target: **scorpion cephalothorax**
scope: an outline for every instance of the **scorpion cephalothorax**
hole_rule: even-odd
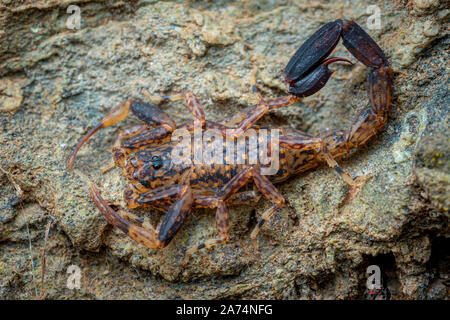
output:
[[[96,205],[109,222],[120,229],[131,238],[149,248],[160,248],[166,246],[174,236],[192,208],[216,208],[216,225],[219,237],[189,248],[188,253],[222,243],[229,238],[228,205],[246,203],[257,200],[262,195],[272,202],[273,206],[263,213],[251,235],[254,239],[263,224],[284,205],[284,198],[273,185],[293,175],[310,169],[324,162],[334,169],[352,187],[356,182],[337,163],[335,159],[347,153],[352,149],[365,143],[384,126],[392,99],[393,73],[383,52],[370,36],[353,21],[339,20],[326,24],[315,33],[298,49],[285,68],[285,78],[289,86],[289,95],[273,99],[262,99],[258,93],[259,103],[246,111],[221,122],[207,121],[199,102],[192,92],[163,98],[173,100],[185,98],[188,109],[195,119],[179,126],[165,113],[153,105],[130,100],[117,106],[81,139],[68,162],[68,168],[72,164],[79,149],[90,136],[100,129],[114,124],[124,119],[130,111],[145,123],[121,130],[113,152],[115,164],[122,168],[129,185],[124,194],[127,208],[152,207],[167,212],[156,229],[149,221],[124,210],[117,212],[108,205],[94,185],[90,186],[90,195]],[[344,45],[353,56],[369,68],[368,89],[370,107],[360,112],[348,130],[328,130],[316,136],[297,131],[281,131],[279,139],[279,169],[276,174],[268,176],[261,174],[262,164],[239,164],[174,164],[171,158],[174,143],[170,137],[177,128],[192,132],[197,124],[206,129],[214,129],[224,136],[236,138],[244,133],[269,110],[293,104],[301,98],[314,94],[324,86],[333,72],[327,66],[338,61],[352,63],[346,59],[328,57],[342,37]]]

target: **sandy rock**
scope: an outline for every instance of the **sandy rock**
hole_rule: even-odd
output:
[[[329,168],[323,166],[278,185],[287,203],[263,228],[255,241],[250,239],[250,231],[269,204],[265,199],[254,205],[235,207],[230,210],[230,239],[223,245],[200,251],[187,259],[186,248],[216,235],[213,210],[196,210],[190,215],[177,235],[164,250],[150,250],[132,241],[121,232],[110,227],[89,198],[88,186],[96,183],[106,200],[116,208],[123,207],[124,181],[118,168],[101,175],[100,169],[110,164],[112,147],[119,129],[137,122],[133,119],[103,130],[81,149],[71,172],[64,166],[78,139],[114,106],[129,99],[148,101],[150,95],[165,95],[189,89],[197,94],[209,120],[218,120],[237,113],[256,101],[250,87],[250,76],[255,65],[258,88],[264,97],[282,96],[286,91],[282,70],[292,54],[314,31],[330,20],[341,18],[353,19],[366,29],[366,2],[307,3],[297,2],[288,5],[279,1],[213,2],[192,2],[188,8],[184,2],[132,1],[55,1],[2,2],[0,21],[6,27],[0,37],[0,106],[16,111],[0,113],[0,168],[0,196],[0,298],[33,298],[41,296],[51,299],[79,298],[88,299],[209,299],[213,298],[346,299],[367,297],[366,270],[369,265],[378,265],[382,271],[385,287],[395,299],[448,299],[448,254],[449,160],[448,36],[443,1],[413,1],[407,8],[388,1],[378,4],[382,13],[382,30],[367,30],[385,51],[395,72],[395,99],[386,125],[370,142],[339,161],[352,176],[366,179],[360,189],[354,192]],[[324,89],[292,106],[272,112],[260,120],[263,126],[293,128],[316,134],[327,128],[348,128],[358,112],[368,106],[365,65],[334,64],[335,73]],[[182,101],[161,103],[160,107],[180,123],[192,118]],[[77,4],[81,10],[81,29],[66,29],[68,4]],[[82,275],[80,289],[67,288],[67,270],[71,264],[79,267]],[[160,212],[139,209],[134,212],[156,223],[162,216]],[[340,43],[333,55],[357,61]],[[42,253],[46,248],[47,272],[41,289]],[[52,225],[48,239],[43,241],[48,222]],[[12,179],[24,193],[18,197]]]

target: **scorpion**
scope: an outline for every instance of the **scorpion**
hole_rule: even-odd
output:
[[[288,178],[316,167],[325,162],[352,187],[358,184],[335,160],[351,150],[364,144],[385,125],[391,104],[393,87],[393,72],[382,50],[370,36],[354,21],[338,19],[323,26],[302,44],[289,61],[284,71],[284,76],[288,86],[288,95],[263,100],[253,79],[253,93],[258,97],[258,103],[244,112],[220,122],[207,121],[199,101],[190,90],[177,95],[159,97],[170,101],[184,99],[188,109],[195,119],[178,126],[168,114],[153,105],[135,100],[129,100],[116,106],[95,126],[82,137],[76,146],[67,164],[70,169],[80,147],[98,130],[115,124],[125,119],[130,112],[144,123],[120,130],[113,151],[113,163],[122,169],[128,184],[123,196],[127,208],[150,207],[166,213],[155,229],[147,218],[142,218],[126,210],[115,210],[103,199],[95,184],[89,187],[90,197],[109,223],[121,230],[130,238],[151,249],[164,248],[173,238],[193,208],[216,208],[215,219],[218,236],[188,248],[187,253],[221,244],[228,240],[230,234],[228,206],[258,201],[263,194],[273,205],[263,213],[250,235],[253,240],[265,222],[283,206],[285,200],[274,185]],[[192,133],[197,122],[203,129],[217,129],[224,137],[231,134],[232,144],[270,110],[291,105],[303,98],[312,95],[324,87],[334,71],[327,67],[334,62],[353,63],[346,59],[329,56],[341,38],[348,51],[358,60],[369,68],[367,83],[370,106],[359,113],[348,130],[326,130],[315,136],[299,131],[281,130],[279,137],[279,170],[273,175],[261,175],[262,163],[250,164],[247,157],[244,164],[228,163],[223,164],[187,163],[175,164],[171,158],[176,142],[171,137],[175,130],[182,129]]]

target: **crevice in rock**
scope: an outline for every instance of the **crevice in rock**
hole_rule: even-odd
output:
[[[450,270],[450,255],[448,251],[450,244],[450,239],[443,237],[436,237],[432,242],[431,255],[429,260],[427,263],[427,268],[430,273],[430,284],[427,293],[427,298],[432,299],[444,299],[448,296],[448,292],[450,287],[450,279],[448,270]]]
[[[401,298],[400,283],[397,272],[397,267],[394,255],[391,253],[386,254],[380,254],[376,256],[368,255],[363,255],[363,262],[361,265],[360,281],[359,285],[360,289],[358,299],[376,300],[397,299]],[[367,280],[370,275],[367,273],[368,267],[374,265],[380,267],[381,277],[381,290],[371,290],[367,288]]]
[[[252,230],[253,230],[256,225],[257,221],[256,213],[256,209],[252,209],[250,213],[250,216],[248,220],[247,228],[248,232],[246,233],[250,234]]]

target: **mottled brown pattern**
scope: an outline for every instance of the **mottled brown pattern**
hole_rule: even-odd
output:
[[[78,150],[89,137],[101,128],[114,124],[124,119],[130,110],[146,124],[123,130],[113,151],[115,164],[123,169],[123,175],[129,184],[123,196],[128,208],[151,207],[167,212],[158,227],[154,228],[150,223],[128,212],[115,212],[102,197],[95,186],[91,186],[90,194],[95,204],[110,223],[117,227],[133,239],[149,248],[160,248],[166,246],[175,235],[192,208],[216,208],[216,226],[219,237],[208,240],[189,249],[188,253],[222,243],[229,238],[229,225],[227,205],[247,203],[263,196],[274,204],[262,215],[251,234],[252,238],[256,237],[262,225],[284,205],[284,199],[274,185],[292,176],[315,167],[324,162],[331,166],[349,185],[355,185],[355,181],[338,164],[335,159],[363,144],[380,130],[385,124],[392,97],[393,72],[390,68],[383,52],[367,33],[352,21],[337,20],[326,25],[313,35],[297,52],[288,64],[285,73],[291,85],[302,94],[284,96],[273,99],[264,99],[254,90],[258,104],[250,109],[226,119],[219,123],[206,121],[203,110],[198,100],[192,92],[162,98],[172,100],[185,99],[188,110],[196,120],[177,126],[169,116],[156,107],[141,102],[129,101],[121,104],[112,110],[104,119],[81,139],[68,163],[69,168]],[[279,143],[279,169],[275,174],[266,176],[261,174],[261,168],[270,165],[261,163],[259,158],[253,163],[248,151],[254,151],[256,146],[252,144],[252,134],[259,134],[253,142],[262,144],[261,128],[250,128],[269,110],[293,104],[308,92],[312,93],[323,87],[331,74],[327,67],[332,62],[349,60],[338,58],[327,58],[341,37],[346,48],[360,61],[370,68],[368,80],[368,93],[371,107],[360,112],[348,130],[328,130],[316,136],[293,130],[280,130]],[[204,154],[200,161],[194,157],[195,138],[183,150],[175,149],[180,141],[171,141],[175,129],[183,129],[189,133],[195,132],[195,125],[201,125],[203,130],[215,130],[214,138],[203,140],[203,147],[219,146],[215,150],[222,150],[225,163],[206,163]],[[174,150],[181,153],[190,151],[190,161],[175,162],[172,154]],[[245,145],[246,152],[239,158],[235,151],[227,155],[227,146],[236,150],[238,145]],[[269,133],[266,147],[269,155],[275,152],[271,143],[273,136]],[[308,53],[307,60],[303,59],[299,53]],[[326,74],[315,76],[322,68]],[[306,91],[301,88],[302,83],[307,83]],[[226,136],[231,128],[233,134]]]
[[[186,103],[191,114],[197,119],[203,122],[205,121],[205,117],[204,112],[198,100],[195,95],[191,92],[186,92],[185,97]]]

